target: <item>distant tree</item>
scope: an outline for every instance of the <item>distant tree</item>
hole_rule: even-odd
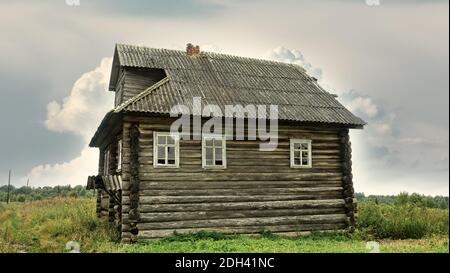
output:
[[[17,202],[22,202],[22,203],[26,201],[26,199],[25,195],[24,195],[21,194],[17,196]]]

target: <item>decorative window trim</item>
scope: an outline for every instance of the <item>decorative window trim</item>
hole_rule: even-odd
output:
[[[154,168],[179,168],[180,161],[179,158],[179,140],[180,138],[178,134],[172,134],[169,132],[154,132],[153,137],[153,164]],[[161,146],[167,147],[171,146],[174,146],[175,150],[175,164],[162,164],[158,163],[158,147]],[[171,145],[167,144],[158,144],[158,137],[160,137],[161,136],[167,137],[169,136],[174,138],[175,140],[175,144]],[[166,161],[168,161],[168,154],[166,151]]]
[[[226,136],[222,135],[212,134],[206,134],[202,135],[202,165],[203,169],[225,169],[227,168],[226,145]],[[209,140],[218,140],[222,141],[222,160],[223,164],[221,165],[207,165],[206,162],[206,141]],[[215,150],[216,148],[214,144],[213,145],[213,158],[215,161]]]
[[[312,141],[308,139],[291,139],[290,142],[290,164],[291,168],[312,168]],[[302,144],[307,144],[308,146],[308,156],[309,160],[307,165],[296,165],[295,162],[294,152],[296,151],[300,151],[301,153],[301,157],[302,159],[302,152],[306,151],[305,150],[299,149],[296,150],[294,145],[299,143]],[[302,162],[302,161],[300,158],[300,162]]]

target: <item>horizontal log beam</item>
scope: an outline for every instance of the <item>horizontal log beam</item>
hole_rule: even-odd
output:
[[[345,204],[343,199],[336,199],[334,200],[302,200],[280,201],[247,202],[216,203],[210,203],[165,204],[147,204],[141,205],[140,210],[142,212],[184,212],[215,211],[238,210],[260,210],[264,211],[268,210],[285,209],[297,210],[302,209],[343,209]]]
[[[272,195],[256,195],[254,196],[140,196],[140,204],[177,204],[200,203],[212,203],[235,202],[246,202],[269,201],[278,201],[301,200],[324,200],[341,199],[343,195],[331,196],[303,195],[304,196],[294,195],[280,195],[276,196]],[[129,199],[125,193],[122,199],[122,204],[129,205]]]
[[[322,173],[256,173],[252,174],[246,173],[216,173],[208,175],[198,175],[194,173],[182,173],[178,174],[172,173],[160,173],[157,175],[150,173],[144,173],[139,175],[140,180],[145,181],[180,181],[178,180],[186,181],[190,180],[211,181],[253,181],[276,180],[291,180],[295,181],[306,180],[329,180],[335,181],[343,178],[340,173],[332,173],[324,172]]]
[[[183,212],[152,213],[143,213],[141,208],[140,222],[144,223],[149,222],[165,222],[176,221],[197,220],[220,219],[230,219],[254,217],[268,217],[291,216],[311,215],[340,214],[340,213],[345,214],[345,208],[336,209],[338,208],[328,208],[322,209],[317,208],[313,209],[301,209],[295,210],[291,209],[253,210],[233,210],[211,211]]]
[[[306,231],[333,230],[333,231],[345,229],[346,225],[341,223],[335,223],[333,224],[314,224],[292,225],[287,225],[267,226],[265,229],[259,226],[255,227],[227,227],[205,228],[188,229],[188,228],[183,229],[153,230],[141,230],[139,233],[138,238],[143,239],[151,239],[160,238],[173,235],[175,231],[179,234],[187,234],[202,231],[213,231],[220,232],[226,234],[255,234],[260,233],[265,230],[269,230],[275,234],[280,233],[284,234],[288,233],[292,236],[297,236],[301,235]]]
[[[277,217],[269,217],[229,219],[219,219],[197,220],[191,220],[171,222],[149,223],[137,223],[138,230],[170,229],[187,228],[194,228],[201,227],[199,228],[221,227],[226,226],[231,227],[254,226],[258,226],[289,225],[316,224],[323,224],[344,223],[347,219],[346,214],[329,214],[325,215],[305,215],[299,216]]]
[[[238,190],[232,189],[201,189],[197,190],[193,189],[186,189],[178,190],[180,189],[162,190],[140,190],[140,196],[211,196],[224,195],[228,196],[267,195],[316,195],[333,196],[337,195],[342,194],[343,190],[342,187],[318,187],[316,188],[271,188],[270,190],[262,188],[256,189],[242,189]]]
[[[265,182],[257,181],[222,181],[218,182],[214,181],[203,182],[199,181],[190,182],[182,181],[160,181],[154,182],[146,181],[141,183],[140,188],[143,190],[159,190],[182,189],[255,189],[259,188],[263,189],[278,188],[306,188],[329,187],[341,187],[342,182],[338,180],[334,181],[263,181]]]

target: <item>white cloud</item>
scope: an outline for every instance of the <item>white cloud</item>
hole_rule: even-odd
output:
[[[354,90],[350,90],[341,94],[342,101],[349,110],[355,114],[360,116],[364,119],[375,120],[381,118],[381,109],[370,96],[360,93]]]
[[[34,186],[40,186],[73,185],[84,184],[88,176],[96,174],[98,165],[98,150],[86,147],[81,151],[81,155],[67,162],[52,164],[45,164],[34,167],[27,176]]]
[[[355,190],[372,194],[393,194],[405,191],[429,194],[448,194],[448,186],[441,184],[442,176],[448,175],[448,167],[445,167],[448,162],[448,156],[443,156],[439,150],[442,146],[443,141],[433,140],[418,134],[411,136],[411,131],[403,123],[398,120],[398,112],[370,96],[353,90],[340,92],[339,100],[351,111],[369,123],[363,130],[352,130],[351,135],[353,146],[353,163]],[[298,64],[304,67],[313,77],[315,73],[307,70],[319,71],[322,77],[322,70],[306,62],[300,51],[279,47],[268,52],[263,56],[267,59]],[[322,81],[320,84],[328,90],[334,90],[333,83],[325,85]]]
[[[305,61],[303,54],[298,50],[293,49],[289,49],[282,47],[278,47],[274,49],[266,52],[263,57],[265,59],[282,62],[296,64],[302,66],[306,70],[307,74],[319,80],[323,79],[322,78],[322,69],[315,67],[311,64]]]
[[[84,184],[86,180],[87,176],[97,173],[98,161],[98,151],[88,147],[88,143],[104,115],[113,107],[113,93],[107,92],[107,85],[109,80],[111,64],[112,62],[111,58],[104,58],[95,69],[84,74],[76,81],[69,95],[60,103],[53,101],[47,105],[47,120],[44,122],[49,130],[57,132],[69,132],[80,136],[83,138],[85,145],[79,156],[67,162],[52,164],[44,164],[34,167],[22,181],[31,180],[35,186],[51,185]]]
[[[106,92],[109,80],[112,58],[104,58],[98,67],[93,70],[82,75],[75,83],[69,96],[65,98],[61,104],[55,101],[50,102],[47,106],[47,120],[44,122],[49,130],[59,132],[71,132],[82,136],[87,141],[92,135],[105,113],[113,107],[113,97],[111,93]]]
[[[364,113],[367,117],[372,118],[374,118],[378,113],[378,108],[374,103],[370,97],[366,97],[358,96],[353,99],[349,104],[349,110],[353,112],[359,112]]]
[[[392,127],[391,123],[387,122],[379,122],[374,124],[373,127],[378,134],[381,135],[388,135],[392,133]]]
[[[379,136],[390,136],[394,134],[394,125],[397,121],[397,117],[396,113],[392,113],[388,115],[379,115],[375,116],[372,120],[369,120],[369,127],[372,127]]]

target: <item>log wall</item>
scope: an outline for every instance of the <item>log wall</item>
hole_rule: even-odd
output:
[[[102,189],[98,189],[97,192],[97,201],[96,212],[98,217],[100,218],[104,218],[109,219],[109,195]],[[100,175],[104,175],[104,161],[105,157],[104,156],[105,150],[103,147],[101,150],[100,148],[99,159],[99,170],[98,174]]]
[[[97,198],[96,211],[98,217],[105,218],[110,222],[121,223],[121,202],[117,202],[117,197],[120,201],[121,195],[120,190],[116,198],[111,197],[107,191],[103,189],[98,189],[96,195]],[[102,176],[107,175],[120,175],[117,173],[118,167],[118,137],[114,135],[110,137],[108,142],[104,146],[100,148],[99,157],[99,162],[98,175]],[[108,168],[109,169],[105,170],[105,153],[108,149],[109,153],[108,164]]]
[[[256,233],[267,230],[277,233],[294,233],[316,230],[335,230],[348,228],[354,224],[349,198],[353,198],[353,187],[349,192],[349,177],[351,170],[348,166],[349,147],[348,130],[337,128],[295,126],[279,123],[279,147],[272,152],[259,151],[259,141],[227,141],[227,169],[206,170],[202,168],[201,140],[180,140],[180,169],[153,168],[153,131],[169,131],[172,120],[163,118],[141,118],[125,117],[123,127],[123,161],[122,174],[123,186],[122,209],[122,236],[124,242],[128,242],[171,235],[174,231],[185,232],[204,230],[213,230],[229,233]],[[313,169],[290,169],[289,138],[312,139],[312,151]]]
[[[352,165],[351,154],[352,152],[350,138],[348,129],[344,129],[339,132],[339,134],[341,141],[341,155],[343,163],[342,167],[343,177],[343,190],[346,212],[347,216],[350,230],[354,230],[356,226],[355,216],[357,211],[356,203],[354,201],[354,191],[353,184]]]

